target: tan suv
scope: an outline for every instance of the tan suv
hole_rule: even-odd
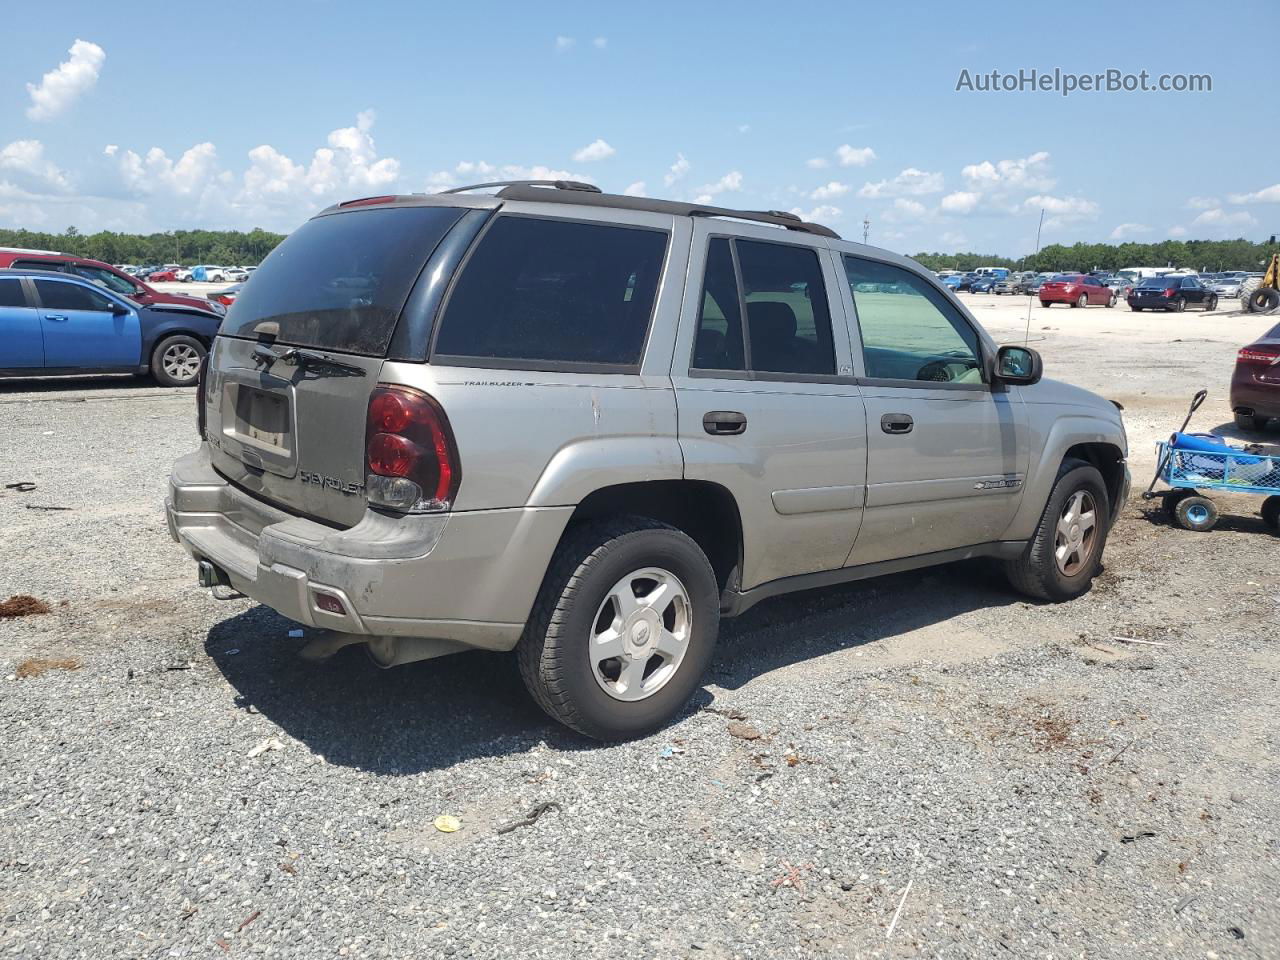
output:
[[[294,232],[263,264],[226,317],[199,391],[200,448],[174,465],[167,508],[171,533],[199,563],[202,584],[247,595],[324,634],[324,648],[360,641],[386,667],[470,648],[516,651],[529,690],[549,714],[589,736],[620,739],[656,729],[684,706],[712,657],[720,620],[773,595],[975,556],[1002,559],[1015,586],[1034,597],[1066,601],[1088,590],[1128,481],[1125,434],[1118,407],[1086,391],[1041,379],[1040,357],[1022,345],[998,348],[956,299],[917,263],[790,216],[604,194],[582,183],[481,184],[498,192],[367,198],[327,209]]]

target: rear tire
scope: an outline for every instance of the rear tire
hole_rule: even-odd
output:
[[[1185,311],[1186,305],[1186,300],[1182,297],[1178,297],[1172,302],[1171,309],[1175,312],[1181,313]]]
[[[187,335],[175,335],[163,338],[153,351],[150,367],[154,379],[162,385],[172,387],[194,386],[198,380],[200,367],[206,354],[206,348],[199,340]]]
[[[1215,312],[1218,306],[1218,299],[1216,295],[1212,295],[1209,299],[1206,308],[1205,307],[1206,312]]]
[[[1243,431],[1250,432],[1264,432],[1270,418],[1263,416],[1235,413],[1234,416],[1234,421],[1237,428]]]
[[[1095,467],[1078,460],[1068,460],[1063,463],[1036,530],[1022,556],[1014,560],[1004,561],[1003,567],[1010,583],[1018,591],[1033,598],[1061,602],[1074,599],[1088,592],[1099,569],[1110,523],[1111,509],[1103,477]],[[1068,512],[1079,493],[1092,503],[1092,525],[1086,535],[1086,540],[1078,545],[1071,537],[1072,528],[1084,524],[1072,523]],[[1076,548],[1076,555],[1069,554],[1065,565],[1060,559],[1060,553],[1064,548],[1069,551]]]
[[[1216,505],[1210,499],[1197,495],[1193,495],[1180,499],[1175,508],[1174,515],[1179,525],[1188,530],[1196,532],[1206,532],[1212,529],[1217,523],[1219,515]]]
[[[1280,309],[1280,290],[1268,287],[1255,289],[1249,297],[1248,302],[1250,312],[1264,314],[1271,314]]]
[[[1143,307],[1131,305],[1130,309],[1133,312],[1141,312],[1145,309]]]
[[[1072,303],[1072,307],[1083,308],[1088,306],[1088,297],[1087,293],[1082,293],[1076,301]]]
[[[1042,307],[1047,309],[1051,306],[1051,302],[1045,301],[1041,298],[1040,303]]]
[[[620,740],[643,736],[665,725],[689,700],[711,660],[719,628],[719,588],[711,565],[698,545],[682,531],[645,517],[623,517],[571,530],[554,555],[517,650],[520,671],[531,696],[548,715],[584,735],[601,740]],[[618,625],[628,623],[620,606],[611,606],[619,588],[633,576],[642,581],[648,571],[667,574],[683,591],[681,603],[687,615],[684,646],[669,676],[649,694],[642,691],[667,664],[651,665],[663,655],[660,649],[642,661],[643,653],[601,660],[597,644]],[[637,632],[640,622],[620,628],[626,642],[656,634],[673,635],[679,628],[659,629],[666,621],[666,606],[656,622]],[[646,672],[624,690],[622,672],[632,662]],[[661,600],[646,608],[641,593],[636,607],[656,611]]]
[[[1264,500],[1260,510],[1262,518],[1267,525],[1273,530],[1280,530],[1280,496],[1274,495],[1268,497]]]

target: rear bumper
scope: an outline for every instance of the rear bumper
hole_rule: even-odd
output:
[[[1247,372],[1241,373],[1238,367],[1230,386],[1230,405],[1233,411],[1256,416],[1280,417],[1280,384],[1274,385],[1258,382]]]
[[[223,571],[234,589],[303,624],[349,634],[450,640],[472,648],[511,650],[521,634],[547,566],[573,507],[531,508],[395,517],[369,511],[358,525],[344,531],[285,512],[238,489],[214,470],[205,446],[174,464],[165,511],[171,536],[196,560],[208,560]],[[339,599],[344,613],[329,612],[317,606],[317,593]]]

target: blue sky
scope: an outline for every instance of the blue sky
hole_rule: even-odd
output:
[[[27,4],[8,11],[0,76],[0,227],[138,230],[209,227],[290,229],[316,209],[337,200],[385,192],[416,192],[504,176],[575,175],[609,190],[810,213],[849,236],[860,236],[866,216],[872,242],[903,252],[967,249],[1017,256],[1033,248],[1039,211],[1046,209],[1044,243],[1125,239],[1261,237],[1280,231],[1280,132],[1264,119],[1271,63],[1240,40],[1275,18],[1273,4],[1079,3],[1053,13],[1040,5],[993,3],[971,13],[952,3],[580,3],[455,5],[397,2],[231,2],[184,9],[173,4],[60,2],[56,13]],[[1020,68],[1086,74],[1105,71],[1211,74],[1212,92],[957,92],[960,73],[1017,72]]]

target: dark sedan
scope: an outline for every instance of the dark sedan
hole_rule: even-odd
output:
[[[0,269],[0,377],[148,373],[165,386],[188,386],[196,384],[201,364],[222,320],[211,310],[168,304],[145,306],[76,275],[49,271]]]
[[[1167,275],[1144,279],[1130,291],[1127,301],[1132,311],[1151,309],[1180,312],[1190,308],[1202,309],[1207,312],[1216,310],[1219,298],[1194,276]]]
[[[1263,431],[1269,419],[1280,417],[1280,323],[1257,340],[1241,349],[1238,353],[1230,389],[1230,401],[1237,426],[1246,431]]]

